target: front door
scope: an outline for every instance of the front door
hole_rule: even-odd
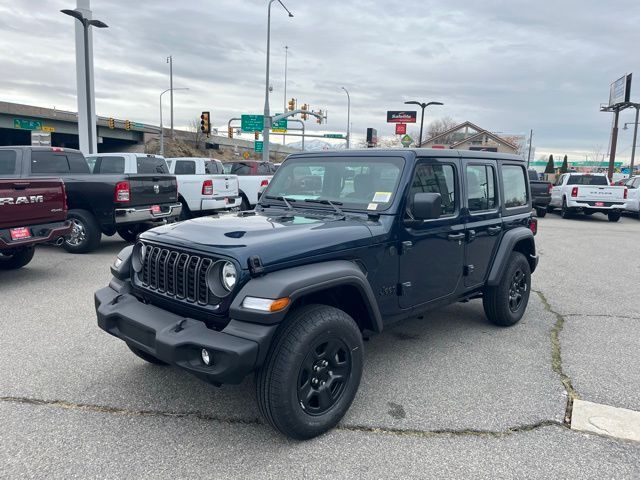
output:
[[[459,288],[462,276],[465,238],[464,223],[460,213],[460,164],[458,159],[450,158],[440,160],[431,158],[418,161],[415,167],[410,190],[407,198],[405,215],[408,220],[413,218],[411,210],[412,200],[415,193],[423,192],[440,193],[442,200],[442,215],[438,219],[425,220],[416,225],[405,225],[402,230],[400,252],[400,308],[408,308],[444,298],[455,293]]]
[[[482,284],[487,276],[490,263],[502,232],[502,219],[500,214],[496,180],[497,179],[496,162],[477,160],[463,160],[463,165],[466,181],[466,204],[468,212],[466,227],[466,244],[464,272],[465,276],[464,283],[465,287],[473,287]]]

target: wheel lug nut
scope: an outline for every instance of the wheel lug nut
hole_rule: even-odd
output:
[[[323,382],[322,380],[321,385],[324,386],[326,382],[324,380]]]
[[[313,369],[315,372],[319,371],[319,366],[317,365],[316,364],[313,368]]]
[[[312,384],[315,385],[317,385],[319,381],[318,380],[317,378],[313,378],[312,380]]]

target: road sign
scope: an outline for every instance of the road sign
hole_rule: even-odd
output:
[[[246,160],[248,160],[250,158],[250,154],[249,152],[245,150],[242,155],[242,157]]]
[[[42,130],[43,132],[47,132],[52,133],[50,132],[55,132],[55,128],[50,126],[42,126]]]
[[[288,128],[288,123],[287,118],[285,118],[272,123],[272,131],[276,131],[277,130],[282,133],[286,133],[286,129]],[[276,116],[280,115],[279,113],[274,116]],[[284,132],[280,131],[284,130]]]
[[[51,146],[51,133],[47,132],[37,131],[31,131],[31,146]]]
[[[406,134],[402,137],[401,142],[404,148],[405,147],[409,147],[413,142],[413,140],[411,136],[407,134]]]
[[[272,128],[272,132],[275,133],[287,133],[287,129],[285,128]]]
[[[395,124],[395,131],[396,135],[403,135],[407,133],[407,125],[403,123],[399,123]]]
[[[31,120],[18,118],[13,118],[13,129],[33,130],[42,130],[42,122],[40,121]]]
[[[254,149],[256,153],[264,152],[263,151],[263,141],[256,141],[258,140],[254,141]]]
[[[326,138],[340,139],[344,139],[345,138],[343,134],[324,134],[323,136]]]
[[[262,131],[264,128],[264,115],[241,115],[241,129],[243,132],[252,133],[256,131]]]

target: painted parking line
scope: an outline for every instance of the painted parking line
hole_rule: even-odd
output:
[[[640,412],[576,399],[573,404],[571,424],[571,429],[590,432],[628,440],[640,441]]]

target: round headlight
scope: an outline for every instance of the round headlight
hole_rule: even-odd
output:
[[[135,246],[133,250],[132,259],[132,264],[133,268],[136,273],[140,273],[144,266],[144,259],[146,254],[147,248],[145,245],[140,242],[138,242]]]
[[[237,280],[237,272],[235,266],[230,262],[225,262],[221,270],[221,277],[222,283],[225,288],[230,291],[234,288]]]

